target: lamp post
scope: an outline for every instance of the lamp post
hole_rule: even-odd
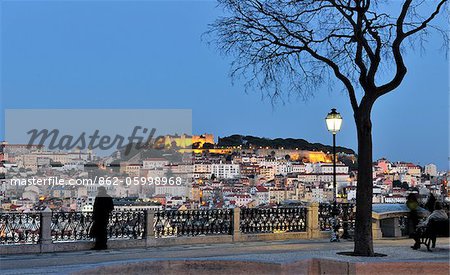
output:
[[[338,228],[339,227],[337,217],[338,213],[337,212],[337,206],[336,195],[337,191],[336,180],[336,135],[340,130],[342,123],[342,116],[337,112],[334,107],[329,114],[325,118],[328,131],[332,132],[333,140],[333,205],[332,210],[333,222],[333,226],[332,235],[330,241],[335,242],[339,241]]]

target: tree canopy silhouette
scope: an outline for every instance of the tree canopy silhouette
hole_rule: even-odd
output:
[[[224,8],[226,14],[210,25],[209,33],[221,52],[235,57],[231,71],[232,77],[245,77],[247,87],[256,87],[260,89],[273,100],[277,100],[285,93],[294,93],[307,98],[322,84],[335,80],[341,82],[349,98],[357,130],[358,146],[358,182],[356,200],[357,205],[354,253],[358,255],[373,256],[372,226],[371,222],[372,202],[372,133],[371,110],[376,100],[400,86],[407,72],[403,54],[408,47],[422,47],[430,31],[435,31],[443,36],[444,46],[448,45],[447,31],[439,27],[430,24],[445,7],[447,0],[432,1],[416,0],[406,0],[396,3],[386,0],[218,0],[220,7]]]

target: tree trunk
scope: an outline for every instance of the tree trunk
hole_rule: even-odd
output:
[[[370,115],[371,111],[371,107],[366,108],[360,108],[360,110],[355,116],[355,120],[357,128],[358,148],[358,170],[357,181],[356,204],[356,222],[355,229],[354,252],[356,255],[367,256],[374,256],[372,233],[372,199],[373,191],[372,168],[372,127]]]

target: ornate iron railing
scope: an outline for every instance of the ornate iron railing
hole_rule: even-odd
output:
[[[355,224],[355,204],[351,203],[337,203],[337,210],[339,222],[341,227],[346,227],[350,230],[354,230]],[[319,206],[319,224],[321,231],[328,231],[332,230],[332,217],[333,219],[332,213],[333,205],[328,203],[320,203]]]
[[[241,209],[240,220],[240,231],[245,234],[266,233],[273,233],[278,231],[283,232],[306,232],[307,209],[304,207],[297,207],[295,208],[275,208],[261,209],[257,208]]]
[[[38,243],[40,239],[41,229],[41,213],[0,213],[0,244],[34,244]]]
[[[187,210],[183,211],[171,210],[166,210],[155,212],[154,229],[156,238],[167,237],[192,236],[203,235],[232,235],[232,228],[233,212],[229,209],[209,209],[207,210]]]
[[[332,205],[325,203],[320,203],[318,212],[319,226],[321,231],[326,231],[331,230],[332,226]]]
[[[53,212],[51,219],[51,234],[53,242],[68,241],[86,240],[90,240],[91,238],[89,235],[90,229],[92,225],[92,212]]]
[[[410,232],[409,231],[409,220],[408,215],[404,215],[404,216],[399,217],[399,226],[401,231],[401,235],[403,236],[407,236]]]
[[[67,241],[90,240],[92,239],[89,233],[92,225],[92,212],[53,212],[52,215],[51,230],[52,240],[55,242]],[[144,210],[135,211],[113,211],[110,217],[108,225],[108,237],[111,239],[142,239],[145,235],[146,215]]]
[[[108,234],[109,238],[114,239],[141,239],[145,237],[146,229],[146,211],[142,210],[136,210],[132,211],[114,211],[111,215],[108,227]]]

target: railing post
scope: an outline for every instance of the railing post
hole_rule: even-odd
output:
[[[401,237],[402,235],[401,229],[400,226],[400,219],[399,217],[395,217],[393,221],[394,233],[394,237]]]
[[[157,210],[153,209],[148,209],[150,210],[146,210],[146,237],[145,235],[146,241],[146,245],[149,246],[153,245],[155,242],[155,235],[154,224],[155,214]]]
[[[382,232],[380,223],[380,219],[375,219],[377,218],[372,217],[372,233],[373,239],[381,239],[382,237]]]
[[[240,231],[240,209],[241,208],[237,207],[233,209],[233,241],[239,241],[240,239],[241,232]]]
[[[319,214],[319,204],[316,202],[311,202],[307,208],[307,229],[308,237],[311,238],[318,238],[320,235]]]
[[[47,207],[47,208],[42,211],[41,214],[41,223],[40,228],[41,232],[40,241],[40,248],[41,252],[52,252],[54,251],[54,247],[52,242],[51,229],[51,225],[52,213],[51,209]]]

